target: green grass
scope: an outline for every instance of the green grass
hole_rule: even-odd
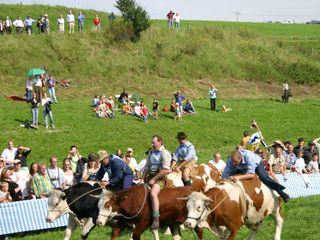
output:
[[[67,154],[70,146],[74,144],[78,146],[81,154],[85,156],[89,153],[104,149],[112,153],[118,148],[125,149],[133,146],[135,156],[139,161],[145,157],[144,152],[149,148],[152,135],[157,133],[163,136],[166,147],[172,152],[177,146],[176,135],[177,131],[184,131],[189,135],[189,139],[195,144],[200,163],[206,162],[212,158],[213,152],[220,151],[225,160],[227,155],[239,142],[244,130],[248,130],[251,119],[255,117],[261,128],[267,143],[271,143],[274,139],[289,140],[295,143],[298,137],[303,137],[309,140],[316,138],[320,130],[317,117],[320,109],[320,105],[317,100],[309,100],[295,101],[285,104],[272,100],[220,100],[218,104],[224,103],[232,107],[233,111],[227,113],[217,112],[211,112],[208,108],[208,100],[193,101],[199,114],[185,117],[182,122],[173,121],[171,113],[161,113],[159,120],[151,120],[146,124],[134,118],[118,115],[115,120],[101,119],[96,119],[89,106],[90,98],[60,99],[60,103],[53,105],[56,130],[47,130],[42,126],[37,130],[30,130],[20,127],[20,122],[30,119],[30,112],[25,103],[0,100],[0,115],[3,116],[0,121],[2,128],[0,138],[0,149],[4,149],[8,139],[13,139],[16,145],[21,144],[31,147],[32,151],[29,157],[29,163],[33,161],[48,163],[49,156],[53,154],[58,156],[60,163]],[[317,239],[319,217],[317,205],[320,197],[295,199],[286,204],[284,212],[285,218],[283,233],[283,239]],[[28,234],[22,239],[35,239],[62,238],[63,230],[56,230],[33,235]],[[258,239],[271,239],[274,227],[267,221],[264,225]],[[91,239],[96,239],[110,233],[108,227],[92,231]],[[238,239],[244,239],[248,232],[243,228],[240,233]],[[161,99],[161,107],[169,103],[170,99]],[[191,232],[183,232],[184,236],[188,239],[192,238]],[[151,239],[150,233],[146,233],[143,239]],[[150,99],[146,98],[148,106],[150,106]],[[78,231],[72,239],[77,239]],[[127,234],[120,239],[127,239]],[[39,118],[42,123],[42,113]],[[211,235],[207,234],[206,239]],[[19,236],[12,239],[19,239]]]
[[[10,36],[1,36],[0,52],[3,57],[0,66],[1,96],[14,95],[21,95],[27,71],[30,67],[46,66],[57,79],[72,79],[76,86],[67,97],[91,96],[96,93],[100,93],[102,88],[110,92],[118,92],[124,87],[130,88],[134,92],[141,92],[151,96],[169,97],[174,90],[178,88],[194,98],[203,95],[212,81],[229,89],[233,81],[247,82],[252,85],[271,84],[278,84],[284,80],[288,80],[292,84],[315,85],[319,83],[320,67],[320,55],[319,26],[302,24],[291,25],[281,24],[214,22],[189,21],[184,22],[181,31],[170,30],[165,27],[166,21],[153,21],[151,28],[142,34],[142,38],[138,43],[124,42],[115,42],[107,20],[107,14],[98,12],[103,22],[103,32],[95,32],[90,29],[92,19],[97,12],[90,10],[83,10],[87,17],[87,29],[83,34],[77,33],[73,35],[66,34],[62,35],[57,33],[54,28],[57,16],[61,13],[65,14],[68,9],[63,7],[12,5],[1,5],[2,15],[14,16],[19,15],[24,17],[27,13],[37,17],[40,13],[48,13],[52,24],[52,34],[48,35],[18,36],[14,34]],[[271,94],[264,89],[259,93],[262,97],[266,97]],[[235,96],[235,91],[223,94],[227,98]],[[260,97],[254,92],[250,92],[247,97]],[[79,11],[74,9],[75,14]]]

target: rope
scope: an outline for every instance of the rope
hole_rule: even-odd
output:
[[[142,211],[147,199],[147,187],[145,183],[144,185],[144,199],[140,209],[139,210],[135,215],[131,216],[126,216],[122,214],[119,214],[115,216],[126,218],[124,219],[130,220],[138,216],[141,212]]]

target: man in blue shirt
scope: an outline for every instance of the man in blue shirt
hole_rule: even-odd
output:
[[[177,148],[172,160],[172,167],[171,165],[172,170],[179,172],[182,171],[182,179],[185,186],[190,186],[192,185],[189,176],[193,169],[195,163],[197,159],[195,148],[193,144],[187,140],[187,135],[183,132],[178,132],[177,137],[177,139],[180,145]]]
[[[107,151],[103,150],[98,151],[99,161],[101,162],[101,166],[97,174],[96,179],[101,182],[101,184],[105,186],[112,191],[116,192],[125,189],[127,189],[132,186],[133,182],[133,173],[131,169],[122,159],[115,155],[108,155]],[[104,180],[105,173],[108,173],[109,179],[110,180]]]
[[[30,35],[32,34],[32,26],[35,21],[36,23],[36,20],[32,19],[29,15],[25,20],[25,25],[27,34]]]
[[[289,195],[284,192],[285,187],[281,185],[271,178],[267,173],[264,167],[260,157],[256,154],[250,151],[242,149],[243,150],[236,150],[232,152],[230,157],[227,163],[224,171],[222,175],[222,179],[229,179],[233,181],[251,179],[253,178],[255,173],[259,176],[260,179],[265,185],[274,190],[282,197],[285,202],[288,202],[290,198]]]
[[[78,15],[78,28],[79,32],[83,31],[84,29],[85,16],[83,15],[81,11],[80,11]]]

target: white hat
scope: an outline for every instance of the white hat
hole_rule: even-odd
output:
[[[127,152],[133,152],[133,149],[131,148],[127,148]]]

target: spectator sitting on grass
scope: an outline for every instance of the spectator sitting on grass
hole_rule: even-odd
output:
[[[34,162],[32,163],[31,164],[29,170],[29,175],[28,177],[29,179],[27,183],[28,193],[28,198],[30,199],[34,199],[35,197],[35,195],[32,189],[32,182],[33,176],[37,173],[39,168],[38,163]]]
[[[20,188],[18,184],[11,179],[13,167],[9,167],[4,169],[3,170],[1,174],[1,182],[7,182],[9,186],[9,191],[13,201],[18,201],[22,200],[22,193]]]
[[[229,107],[224,106],[226,105],[222,105],[221,112],[228,112],[233,110]]]
[[[127,102],[125,102],[123,103],[122,114],[127,115],[132,115],[133,112],[131,107],[130,106]]]
[[[112,110],[113,113],[115,104],[112,96],[111,95],[107,101],[106,99],[106,103],[110,110]]]
[[[106,117],[111,118],[115,118],[114,112],[110,108],[108,104],[105,104],[105,109]]]
[[[2,155],[1,153],[1,158],[3,158],[6,164],[6,166],[12,166],[17,152],[17,148],[14,147],[14,144],[12,140],[9,140],[7,144],[7,148],[3,150]]]
[[[319,160],[318,162],[319,155],[317,153],[313,153],[312,155],[312,159],[309,163],[307,167],[308,172],[313,173],[319,173]]]
[[[2,158],[0,158],[0,175],[2,171],[5,167],[5,160]]]
[[[106,118],[107,116],[106,109],[106,105],[103,103],[99,104],[95,109],[97,119],[98,118]]]
[[[97,95],[95,95],[92,101],[92,105],[90,106],[94,107],[97,107],[99,104],[99,96]]]
[[[171,112],[175,112],[176,110],[176,104],[175,100],[173,100],[171,101],[170,110]]]
[[[5,203],[12,202],[12,197],[10,195],[9,188],[9,184],[6,182],[1,182],[0,187],[0,203]]]
[[[183,109],[185,113],[191,114],[195,113],[195,109],[190,99],[188,99],[187,98],[186,103]]]
[[[22,199],[27,199],[29,194],[28,193],[27,183],[29,180],[28,176],[28,172],[24,170],[22,170],[21,166],[21,162],[19,159],[15,159],[17,160],[14,160],[14,170],[11,176],[11,180],[18,184],[22,193]]]
[[[141,118],[141,109],[140,102],[138,101],[135,106],[133,110],[134,117],[135,116],[139,118]]]

